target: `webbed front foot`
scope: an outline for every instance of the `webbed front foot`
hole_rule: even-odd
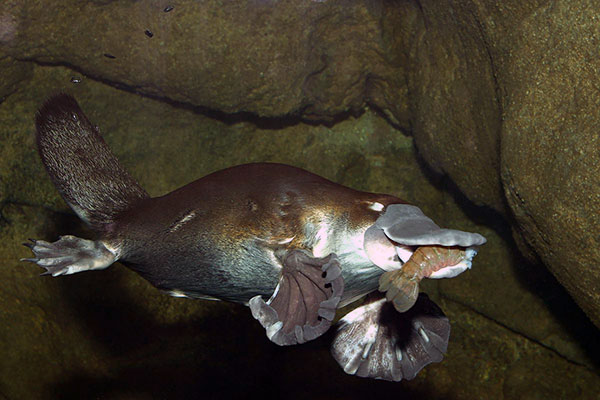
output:
[[[50,275],[55,276],[71,274],[83,271],[104,269],[111,265],[117,259],[116,255],[112,252],[100,241],[93,241],[84,239],[69,235],[60,236],[59,240],[52,243],[41,240],[30,239],[31,243],[24,243],[24,245],[30,248],[36,257],[20,259],[24,261],[32,262],[47,270],[41,275]]]
[[[333,356],[346,373],[364,377],[395,381],[414,378],[419,371],[430,363],[441,361],[447,349],[450,331],[450,323],[439,307],[421,292],[414,306],[404,313],[398,313],[390,303],[380,294],[371,294],[364,305],[355,309],[340,320],[338,329],[331,350]]]
[[[259,296],[252,298],[249,303],[252,314],[266,330],[267,338],[279,345],[290,345],[302,343],[317,338],[329,329],[333,319],[343,291],[343,280],[339,263],[333,254],[323,258],[317,258],[313,257],[303,250],[292,250],[285,255],[280,280],[271,298],[266,302]]]
[[[405,274],[404,269],[398,269],[400,270],[388,271],[381,275],[379,282],[379,291],[385,293],[387,301],[392,303],[397,311],[401,313],[410,309],[416,303],[419,293],[419,284],[420,280],[416,275]]]

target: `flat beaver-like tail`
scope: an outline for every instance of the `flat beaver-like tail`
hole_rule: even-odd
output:
[[[89,121],[73,97],[66,94],[59,94],[52,97],[41,107],[36,116],[37,145],[40,156],[53,182],[64,199],[77,215],[95,230],[101,232],[112,222],[119,213],[129,208],[137,201],[149,197],[147,193],[126,170],[122,167],[97,130]]]

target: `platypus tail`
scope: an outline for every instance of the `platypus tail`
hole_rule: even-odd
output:
[[[41,159],[53,182],[64,199],[80,218],[90,225],[96,231],[103,232],[119,213],[129,208],[137,201],[149,197],[147,193],[126,170],[122,167],[97,130],[89,121],[73,97],[65,94],[58,94],[45,102],[36,115],[37,145]]]

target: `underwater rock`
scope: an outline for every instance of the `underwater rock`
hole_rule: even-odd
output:
[[[506,108],[506,117],[502,134],[502,179],[508,203],[516,220],[516,231],[570,293],[596,325],[600,327],[600,269],[597,262],[600,257],[600,138],[598,133],[600,96],[598,87],[600,63],[597,52],[600,39],[600,26],[591,19],[598,14],[598,5],[583,1],[576,6],[567,2],[561,2],[555,7],[541,10],[530,18],[515,38],[528,44],[515,50],[515,60],[506,71],[507,83],[513,104]],[[535,41],[530,35],[536,31]]]
[[[27,63],[18,61],[7,54],[4,50],[17,43],[17,35],[20,31],[18,15],[9,9],[13,8],[9,5],[4,5],[0,11],[0,69],[2,77],[0,80],[0,103],[10,94],[16,90],[17,84],[21,81],[31,77],[32,65]]]
[[[272,2],[268,1],[233,2],[182,0],[176,7],[148,2],[85,2],[65,0],[48,4],[23,0],[4,12],[19,25],[17,40],[0,43],[0,49],[15,57],[45,63],[72,66],[89,76],[146,94],[229,113],[248,112],[262,116],[303,115],[308,118],[328,119],[341,113],[361,110],[369,97],[382,104],[405,104],[403,87],[402,56],[397,39],[401,37],[393,33],[398,8],[367,1],[323,2],[301,1]]]
[[[598,84],[600,61],[597,56],[600,27],[593,20],[599,8],[591,2],[557,2],[549,8],[541,4],[511,1],[500,4],[486,1],[481,7],[422,2],[415,28],[419,38],[410,51],[414,56],[408,76],[415,142],[422,155],[436,171],[447,174],[472,201],[490,206],[512,218],[515,237],[524,253],[542,261],[574,298],[596,325],[600,327],[600,271],[595,262],[600,256],[598,245],[598,228],[600,221],[600,144],[596,127],[600,124]]]
[[[407,82],[410,94],[409,101],[411,113],[412,132],[420,154],[437,173],[449,175],[462,191],[475,203],[488,205],[497,210],[504,210],[499,172],[499,132],[501,124],[501,108],[495,92],[497,84],[494,79],[494,71],[475,14],[463,7],[431,2],[414,11],[416,15],[410,22],[415,38],[406,50],[411,54],[410,67],[407,72]]]
[[[3,57],[0,51],[0,71],[2,71],[2,78],[0,81],[0,103],[9,95],[17,89],[17,85],[22,81],[31,77],[32,65],[12,59],[11,57]]]

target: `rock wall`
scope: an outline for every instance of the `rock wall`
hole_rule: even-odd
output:
[[[595,20],[600,7],[593,1],[524,2],[511,1],[447,2],[421,1],[416,29],[420,39],[412,44],[412,55],[408,76],[413,132],[418,148],[431,166],[449,176],[471,200],[500,210],[511,220],[515,238],[524,253],[543,262],[565,287],[596,325],[600,327],[600,269],[595,261],[600,257],[600,136],[598,132],[600,121],[600,57],[598,51],[600,40],[600,24]]]

